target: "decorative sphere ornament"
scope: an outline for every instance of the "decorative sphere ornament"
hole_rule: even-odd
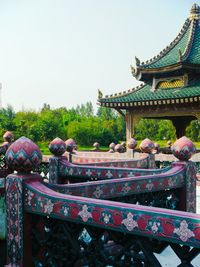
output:
[[[151,142],[151,140],[147,138],[143,140],[140,144],[140,150],[144,153],[150,153],[154,150],[155,146],[153,142],[152,140]]]
[[[135,149],[135,148],[137,145],[137,141],[133,138],[132,138],[128,141],[127,145],[129,149]]]
[[[169,139],[167,142],[167,146],[170,148],[172,144],[172,143]]]
[[[180,160],[181,161],[186,161],[190,159],[192,155],[196,152],[196,148],[192,141],[188,138],[184,136],[179,139],[172,145],[171,150],[174,156]]]
[[[100,144],[97,142],[96,141],[93,145],[93,146],[95,149],[99,149]]]
[[[113,141],[112,143],[110,143],[109,147],[111,150],[115,150],[114,149],[116,145]]]
[[[77,149],[77,146],[75,141],[71,138],[70,138],[65,141],[66,147],[67,152],[71,152],[69,153],[73,152],[74,149]]]
[[[38,146],[29,139],[23,136],[15,141],[15,142],[11,144],[7,151],[5,155],[5,159],[7,164],[10,169],[15,170],[19,172],[29,172],[40,164],[42,160],[42,155],[40,150]]]
[[[8,142],[12,142],[14,139],[14,134],[13,136],[12,132],[8,131],[6,131],[3,136],[4,141]]]
[[[124,148],[121,144],[117,144],[114,149],[116,152],[123,153],[124,152]]]
[[[121,142],[121,144],[125,149],[126,147],[126,142],[122,141],[124,142]]]
[[[52,141],[50,142],[49,147],[50,152],[56,156],[60,156],[63,155],[63,154],[66,150],[66,145],[64,141],[58,137],[57,137]]]
[[[160,148],[160,144],[156,143],[154,145],[156,150],[159,150]]]

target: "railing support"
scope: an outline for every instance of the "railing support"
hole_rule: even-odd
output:
[[[14,170],[18,172],[17,174],[11,174],[7,176],[6,181],[6,190],[7,212],[7,262],[8,266],[23,267],[30,267],[34,266],[32,260],[31,243],[30,214],[24,212],[24,191],[25,183],[32,180],[41,180],[42,179],[39,175],[30,173],[33,167],[36,167],[40,164],[42,157],[41,153],[39,149],[32,141],[25,137],[22,137],[12,144],[7,151],[5,156],[7,164]]]

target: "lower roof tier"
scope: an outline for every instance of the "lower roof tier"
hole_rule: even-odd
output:
[[[164,105],[168,104],[181,103],[200,102],[200,79],[194,80],[187,86],[179,88],[157,89],[154,91],[152,91],[152,86],[148,84],[141,85],[139,88],[137,87],[126,92],[121,93],[113,95],[98,99],[99,105],[107,107],[120,107],[122,108],[138,106],[147,106],[151,105],[164,104]]]

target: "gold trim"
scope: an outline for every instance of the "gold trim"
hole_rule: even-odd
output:
[[[189,75],[185,74],[181,76],[172,76],[165,78],[156,78],[154,77],[153,79],[151,91],[153,91],[153,92],[158,89],[163,89],[176,88],[180,88],[184,87],[188,85],[188,76]]]

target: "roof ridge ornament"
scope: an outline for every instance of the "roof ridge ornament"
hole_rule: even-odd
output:
[[[140,61],[135,55],[135,58],[136,66],[140,65]]]
[[[103,98],[103,94],[99,88],[98,90],[98,99],[99,99]]]
[[[199,20],[200,18],[200,8],[198,4],[194,3],[191,8],[189,18],[191,20]]]
[[[130,65],[132,74],[135,75],[136,71],[136,68],[132,65]]]

